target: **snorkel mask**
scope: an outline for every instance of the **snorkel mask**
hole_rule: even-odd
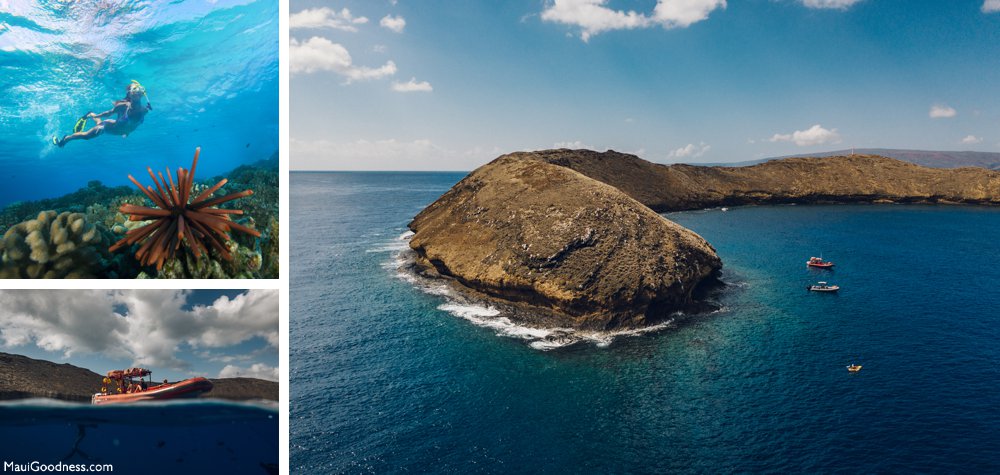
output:
[[[152,106],[145,88],[136,80],[132,80],[130,84],[127,87],[127,92],[130,96],[133,94],[137,94],[145,97],[147,102],[147,108],[152,111]]]
[[[134,94],[145,95],[145,88],[137,81],[133,80],[127,87],[127,92],[129,95]]]

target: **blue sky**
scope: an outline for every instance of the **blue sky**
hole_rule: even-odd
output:
[[[1000,151],[1000,0],[525,0],[471,2],[426,0],[368,1],[291,0],[290,103],[291,168],[315,170],[470,170],[505,152],[562,147],[631,152],[656,162],[728,162],[856,147]]]
[[[278,381],[278,291],[269,290],[59,290],[56,298],[53,290],[0,290],[0,351],[82,367],[103,374],[110,370],[138,366],[150,369],[156,379],[168,378],[173,381],[195,376],[218,377],[246,376]]]

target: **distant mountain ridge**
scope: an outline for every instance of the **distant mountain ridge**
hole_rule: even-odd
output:
[[[0,400],[6,400],[32,398],[49,398],[70,401],[89,402],[93,394],[99,391],[103,375],[67,363],[60,364],[7,353],[0,353]],[[212,390],[201,397],[236,400],[278,400],[278,383],[254,378],[210,379],[214,386]]]
[[[734,167],[749,166],[775,160],[798,157],[823,157],[840,156],[861,155],[875,155],[887,157],[933,168],[945,168],[978,167],[995,170],[1000,170],[1000,153],[968,151],[935,151],[896,149],[863,148],[833,151],[791,155],[731,163],[698,163],[692,165],[707,166],[727,166]]]

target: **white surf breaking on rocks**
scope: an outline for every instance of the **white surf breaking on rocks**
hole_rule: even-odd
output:
[[[419,290],[432,295],[443,297],[445,302],[438,306],[438,309],[492,331],[498,336],[523,340],[533,349],[544,351],[554,350],[579,343],[589,343],[599,347],[607,347],[617,338],[638,336],[657,332],[674,326],[677,317],[684,315],[680,312],[675,313],[672,318],[656,325],[638,329],[619,330],[606,332],[590,331],[559,327],[551,328],[540,328],[528,326],[514,322],[501,308],[486,302],[477,301],[455,291],[439,279],[425,277],[419,274],[415,263],[416,253],[409,248],[409,240],[415,234],[411,231],[406,231],[391,241],[383,243],[367,252],[390,252],[390,258],[381,266],[401,280],[411,284]]]

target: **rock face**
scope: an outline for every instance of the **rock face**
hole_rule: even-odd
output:
[[[611,151],[603,153],[581,150],[550,150],[528,154],[531,158],[563,166],[615,187],[657,211],[672,211],[734,205],[791,203],[914,202],[932,202],[978,204],[1000,204],[1000,172],[974,167],[950,169],[929,168],[885,157],[865,155],[813,158],[788,158],[745,167],[708,167],[679,164],[669,166],[650,163],[635,156]]]
[[[707,167],[653,164],[630,154],[564,149],[507,154],[473,172],[414,218],[409,227],[414,233],[409,246],[418,253],[417,264],[427,273],[451,278],[467,291],[512,304],[529,323],[601,330],[644,326],[692,303],[692,291],[716,272],[722,264],[710,245],[696,234],[655,214],[659,212],[735,205],[793,203],[916,202],[1000,204],[1000,172],[979,168],[933,169],[879,156],[856,156],[784,159],[747,167]]]
[[[469,289],[530,309],[524,314],[546,319],[545,324],[598,330],[644,326],[690,303],[693,289],[722,265],[711,246],[698,235],[667,220],[620,191],[567,168],[519,154],[504,156],[472,173],[417,216],[409,226],[415,233],[409,244],[417,252],[421,264],[436,273],[453,278]]]
[[[279,401],[279,386],[277,382],[253,378],[239,377],[235,378],[209,379],[213,384],[213,390],[202,395],[202,397],[210,397],[214,399],[223,399],[240,401],[243,400],[264,400]]]
[[[0,400],[19,399],[37,397],[83,402],[90,402],[91,395],[100,390],[101,376],[89,370],[67,364],[59,364],[6,353],[0,353]]]

